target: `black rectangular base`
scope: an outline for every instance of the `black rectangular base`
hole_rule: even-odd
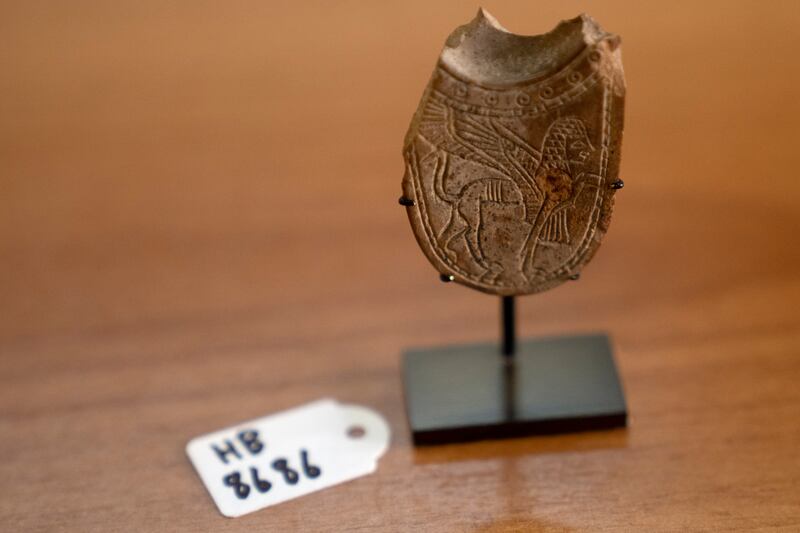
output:
[[[502,357],[496,343],[476,344],[407,351],[402,358],[406,408],[414,444],[437,444],[611,428],[626,426],[627,414],[624,396],[615,365],[608,337],[602,334],[543,338],[520,342],[511,365]]]

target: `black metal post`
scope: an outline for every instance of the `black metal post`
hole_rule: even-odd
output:
[[[516,352],[516,338],[515,315],[515,300],[513,296],[502,296],[502,355],[508,358],[512,358]]]
[[[503,391],[506,420],[511,421],[516,418],[516,372],[515,355],[517,347],[516,337],[515,300],[513,296],[503,296],[501,305],[502,311],[502,342],[501,351],[503,358],[503,378],[504,384]]]

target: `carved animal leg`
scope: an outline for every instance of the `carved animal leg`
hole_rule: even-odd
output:
[[[543,207],[538,214],[530,231],[523,250],[524,250],[522,267],[522,271],[526,277],[530,282],[530,272],[533,268],[533,262],[537,246],[546,222],[553,208],[545,209]]]
[[[456,198],[445,191],[445,180],[447,176],[449,164],[448,157],[446,152],[437,152],[433,178],[434,188],[434,192],[439,200],[446,203],[450,203],[456,200]]]
[[[448,223],[440,233],[438,238],[443,250],[451,261],[456,262],[457,260],[457,255],[456,251],[452,250],[450,246],[454,239],[464,233],[466,229],[465,227],[459,228],[458,219],[461,218],[456,209],[452,209]]]
[[[459,206],[459,212],[464,219],[467,225],[467,229],[464,235],[469,249],[472,254],[481,267],[488,270],[489,267],[485,260],[479,241],[479,232],[481,213],[480,199],[476,199],[464,205],[462,201]]]

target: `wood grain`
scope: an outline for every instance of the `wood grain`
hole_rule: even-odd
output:
[[[623,36],[628,96],[621,176],[625,181],[605,243],[579,282],[520,301],[520,331],[526,336],[606,329],[613,335],[632,417],[629,430],[419,449],[410,446],[400,389],[399,354],[405,347],[483,340],[497,336],[497,299],[440,281],[415,244],[396,199],[400,192],[402,136],[443,40],[454,24],[469,20],[478,6],[452,3],[205,3],[5,2],[0,9],[0,408],[0,531],[711,531],[800,529],[800,301],[797,125],[800,121],[797,25],[800,15],[795,2],[681,2],[596,3],[588,11],[608,29]],[[371,476],[232,521],[219,515],[184,455],[184,444],[198,434],[325,396],[372,406],[385,414],[393,430],[392,447]],[[491,2],[485,6],[514,32],[536,33],[587,8],[576,2]]]

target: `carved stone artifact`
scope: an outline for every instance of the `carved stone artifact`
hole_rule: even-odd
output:
[[[605,32],[586,14],[559,24],[552,32],[537,36],[512,35],[482,9],[473,21],[456,29],[448,38],[406,136],[403,153],[406,165],[401,203],[406,206],[413,230],[422,250],[443,277],[485,292],[506,296],[538,293],[577,277],[582,267],[592,258],[609,226],[615,191],[623,185],[618,179],[625,89],[619,37]]]

